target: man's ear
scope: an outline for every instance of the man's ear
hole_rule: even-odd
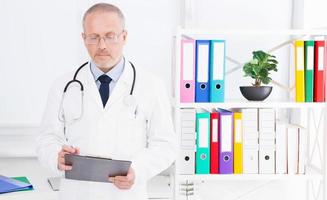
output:
[[[127,40],[127,38],[128,32],[125,30],[123,34],[123,40],[125,44]]]
[[[84,45],[86,46],[85,40],[86,36],[85,33],[82,32],[81,34],[83,41]]]
[[[84,32],[82,32],[81,35],[83,40],[85,40],[85,38],[86,36]]]

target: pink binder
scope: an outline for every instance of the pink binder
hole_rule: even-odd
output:
[[[189,39],[182,39],[181,42],[181,63],[180,84],[180,100],[183,104],[184,103],[194,102],[195,96],[195,40]]]

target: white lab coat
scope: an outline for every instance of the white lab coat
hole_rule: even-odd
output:
[[[134,186],[129,190],[121,190],[110,183],[100,183],[69,180],[62,178],[60,192],[61,199],[78,200],[89,199],[132,200],[147,200],[147,194],[146,181],[170,166],[176,157],[176,137],[173,128],[171,117],[171,108],[166,90],[162,82],[152,74],[137,66],[136,67],[136,79],[134,93],[136,103],[128,106],[124,103],[125,97],[129,94],[133,78],[133,69],[127,61],[122,74],[111,94],[105,108],[103,108],[101,98],[89,66],[85,66],[79,73],[78,78],[84,85],[83,117],[78,121],[66,126],[66,135],[69,144],[80,148],[81,155],[94,155],[119,159],[131,160],[136,177]],[[58,118],[58,112],[64,86],[73,76],[73,72],[56,81],[50,92],[41,128],[41,133],[38,140],[37,151],[38,157],[41,164],[61,174],[57,167],[57,157],[62,145],[66,141],[63,132],[63,125]],[[67,100],[65,100],[66,115],[77,115],[80,111],[79,88],[73,86],[71,91],[67,93]]]

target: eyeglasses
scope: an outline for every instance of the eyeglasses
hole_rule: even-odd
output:
[[[84,39],[85,39],[85,43],[91,45],[95,45],[99,44],[101,39],[103,38],[105,42],[107,45],[114,44],[118,42],[118,38],[122,35],[121,34],[125,32],[125,30],[124,30],[118,34],[112,33],[108,33],[104,36],[102,37],[98,35],[97,34],[87,35],[86,35]]]

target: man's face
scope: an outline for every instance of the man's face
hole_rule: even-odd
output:
[[[85,18],[84,25],[84,32],[82,35],[86,47],[90,56],[97,66],[101,69],[107,71],[111,68],[118,63],[122,56],[123,47],[126,41],[127,33],[123,28],[121,20],[116,13],[104,12],[95,12],[90,14]]]

